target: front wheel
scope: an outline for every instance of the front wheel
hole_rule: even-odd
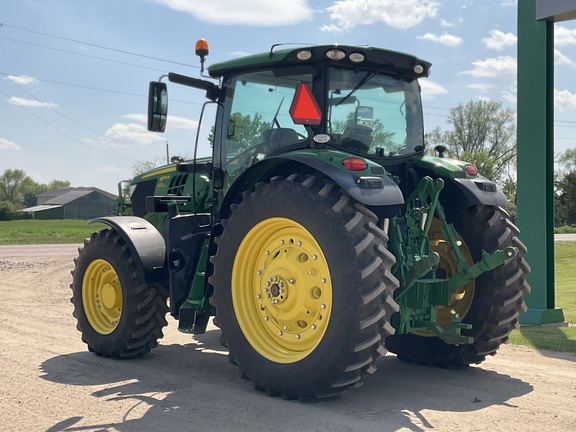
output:
[[[339,396],[350,386],[359,384],[364,374],[375,371],[374,361],[383,353],[383,339],[394,330],[389,323],[390,316],[398,309],[391,296],[398,283],[390,271],[395,257],[384,248],[388,237],[375,225],[376,215],[340,192],[334,184],[310,176],[302,181],[293,176],[258,184],[254,192],[244,194],[242,202],[233,206],[231,216],[222,222],[222,234],[216,239],[217,253],[212,257],[213,273],[209,280],[214,289],[213,301],[224,344],[228,347],[231,362],[238,365],[244,377],[253,381],[256,389],[286,398],[315,399]]]
[[[96,233],[86,240],[84,246],[80,251],[73,270],[72,295],[71,301],[74,306],[73,316],[77,319],[77,327],[90,351],[103,356],[115,358],[133,358],[143,355],[158,345],[157,340],[163,336],[162,328],[167,325],[165,317],[167,310],[167,290],[160,284],[151,284],[141,281],[136,264],[125,242],[116,231],[107,229]]]
[[[507,213],[502,208],[478,205],[467,210],[462,218],[454,222],[461,250],[469,265],[482,259],[482,250],[493,252],[509,246],[517,247],[519,252],[514,258],[470,281],[456,292],[448,307],[439,307],[438,323],[442,326],[451,324],[450,311],[455,310],[465,323],[471,324],[473,329],[461,331],[463,335],[474,337],[473,344],[451,345],[446,343],[428,330],[416,331],[412,334],[394,335],[386,339],[386,347],[401,359],[409,362],[449,368],[456,368],[482,362],[489,355],[494,355],[501,344],[507,341],[510,333],[518,324],[519,314],[527,309],[523,298],[531,291],[526,279],[530,269],[524,258],[527,249],[518,238],[519,230],[512,224]],[[439,269],[447,278],[458,271],[455,257],[440,232],[440,226],[436,221],[432,226],[430,238],[432,247],[440,256]]]

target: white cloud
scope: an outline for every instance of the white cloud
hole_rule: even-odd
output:
[[[106,131],[105,135],[109,143],[113,146],[143,146],[164,141],[164,139],[156,135],[149,133],[146,128],[142,125],[134,123],[130,123],[126,124],[122,123],[116,123]]]
[[[15,76],[17,75],[9,75],[4,78],[5,79],[12,81],[17,84],[22,85],[26,85],[35,84],[39,81],[34,77],[30,77],[25,75]]]
[[[560,46],[575,45],[576,43],[576,29],[570,29],[564,26],[556,25],[554,29],[554,42],[556,46]]]
[[[463,39],[457,36],[445,33],[441,35],[435,35],[431,33],[427,33],[416,38],[420,39],[427,40],[440,43],[446,46],[456,46],[462,43]]]
[[[58,105],[54,103],[44,102],[36,100],[28,99],[17,97],[10,97],[9,102],[15,105],[30,107],[56,108]]]
[[[167,122],[167,127],[181,129],[197,129],[198,121],[190,119],[184,117],[174,116],[169,115]],[[146,124],[147,122],[147,114],[127,114],[121,117]]]
[[[516,105],[517,101],[517,82],[515,81],[508,89],[501,92],[501,98],[508,102],[512,105]]]
[[[457,25],[453,23],[446,20],[442,18],[440,21],[441,26],[446,27],[454,27]]]
[[[188,13],[203,21],[215,24],[263,26],[282,26],[295,24],[312,19],[313,10],[308,5],[306,0],[284,0],[280,1],[268,0],[212,0],[203,2],[184,0],[152,0],[172,9]]]
[[[517,0],[501,0],[501,6],[507,7],[516,6],[517,4]]]
[[[502,51],[505,47],[512,46],[516,45],[517,41],[517,37],[512,32],[504,33],[499,30],[490,30],[490,36],[481,40],[488,49],[494,49],[498,51]]]
[[[515,75],[517,70],[517,63],[516,58],[509,56],[500,56],[495,58],[491,58],[484,60],[479,60],[472,63],[474,65],[474,69],[462,72],[462,73],[470,75],[474,77],[497,77],[505,75]]]
[[[335,28],[343,30],[348,30],[359,25],[367,25],[377,23],[384,23],[391,27],[401,29],[407,29],[415,26],[421,23],[424,19],[436,16],[439,8],[439,3],[434,0],[337,0],[333,5],[327,8],[333,24],[321,28],[326,31]]]
[[[436,95],[445,94],[449,92],[445,87],[438,83],[434,81],[427,79],[421,79],[419,81],[423,98],[430,100],[434,99]]]
[[[17,144],[12,141],[2,138],[0,138],[0,150],[6,149],[11,150],[19,150],[20,148]]]
[[[557,49],[555,49],[554,52],[554,61],[556,65],[573,65],[574,63],[572,60]]]
[[[554,89],[554,97],[555,107],[561,111],[572,110],[576,110],[576,94],[572,93],[568,90],[560,90]]]

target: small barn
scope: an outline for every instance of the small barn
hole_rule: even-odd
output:
[[[22,212],[31,213],[34,219],[91,219],[102,216],[116,214],[117,208],[117,197],[114,195],[100,189],[93,187],[70,187],[68,188],[61,188],[45,192],[37,196],[37,205],[23,209]]]

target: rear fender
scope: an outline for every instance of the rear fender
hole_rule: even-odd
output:
[[[337,161],[351,156],[338,151],[318,151],[308,150],[288,153],[268,158],[254,165],[244,172],[234,183],[229,190],[222,204],[223,216],[225,217],[228,207],[246,190],[250,190],[257,182],[264,181],[279,175],[287,177],[292,174],[320,174],[330,179],[351,197],[385,217],[393,216],[404,203],[404,197],[398,186],[386,173],[382,167],[367,160],[369,167],[364,171],[348,171],[338,167]],[[319,153],[323,157],[318,157]]]
[[[450,221],[458,217],[468,208],[474,205],[480,204],[484,205],[506,207],[509,203],[505,195],[494,182],[480,175],[471,176],[467,173],[465,167],[470,164],[462,161],[444,158],[430,157],[425,157],[414,162],[417,173],[412,181],[415,185],[419,179],[427,175],[434,178],[439,177],[444,179],[445,185],[440,195],[440,200]]]
[[[125,241],[137,266],[142,280],[147,283],[159,282],[166,281],[166,272],[165,267],[166,249],[164,238],[154,226],[144,219],[133,216],[111,216],[107,217],[101,217],[91,220],[90,223],[100,222],[105,224],[116,230]]]

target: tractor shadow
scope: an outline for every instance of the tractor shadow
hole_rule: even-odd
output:
[[[450,412],[472,412],[492,406],[515,407],[509,400],[530,393],[533,389],[531,385],[519,379],[480,367],[472,367],[462,370],[445,370],[412,365],[401,362],[391,355],[379,359],[377,372],[366,378],[366,382],[360,389],[352,389],[342,398],[326,402],[307,404],[270,397],[254,391],[250,383],[240,378],[236,367],[229,364],[225,351],[218,342],[219,330],[214,330],[193,338],[191,343],[161,345],[150,354],[140,359],[120,361],[96,356],[88,352],[64,354],[46,360],[40,365],[42,379],[62,385],[57,391],[65,394],[68,386],[90,387],[91,407],[114,413],[104,421],[95,423],[88,413],[80,412],[53,425],[46,432],[65,431],[119,431],[174,430],[263,431],[275,430],[328,431],[359,430],[380,432],[405,428],[413,431],[426,430],[434,427],[426,417],[425,411]],[[126,406],[136,407],[144,405],[148,408],[136,418]],[[112,421],[112,415],[123,420]]]

